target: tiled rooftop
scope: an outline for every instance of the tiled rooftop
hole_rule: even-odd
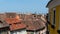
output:
[[[45,27],[45,22],[44,24],[45,20],[41,20],[41,15],[33,15],[35,14],[29,15],[22,15],[24,14],[20,15],[17,15],[15,14],[16,17],[12,18],[7,18],[7,17],[3,19],[10,25],[10,30],[15,30],[25,28],[28,30],[35,30],[40,29],[44,27]],[[10,13],[9,15],[11,16]],[[6,16],[7,16],[7,15],[6,14]],[[13,14],[13,16],[14,16],[14,15]],[[21,20],[21,18],[22,18],[22,19]]]
[[[11,30],[16,30],[26,28],[26,25],[22,23],[21,22],[19,19],[13,18],[5,18],[5,20],[10,26],[10,30],[13,31]]]

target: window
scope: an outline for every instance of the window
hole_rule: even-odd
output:
[[[36,17],[36,15],[33,16]]]
[[[54,9],[53,16],[53,24],[51,25],[55,25],[55,17],[56,11]]]
[[[53,14],[52,20],[53,19],[51,27],[54,29],[55,29],[55,22],[56,18],[55,20],[56,11],[54,7]]]

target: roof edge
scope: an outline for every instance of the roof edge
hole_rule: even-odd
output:
[[[48,7],[48,5],[54,0],[50,0],[47,4],[46,7]]]
[[[45,27],[43,27],[43,28],[35,30],[25,30],[29,32],[34,32],[41,31],[45,29]]]

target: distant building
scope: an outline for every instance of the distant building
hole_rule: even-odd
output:
[[[44,20],[43,21],[44,18],[43,16],[43,19],[41,19],[41,15],[29,14],[31,15],[26,15],[24,19],[23,21],[22,19],[22,23],[26,24],[27,25],[26,30],[27,28],[27,34],[46,34],[46,26],[45,25],[46,21]]]
[[[45,23],[46,24],[45,14],[43,17],[43,15],[31,14],[22,14],[10,13],[5,13],[4,16],[6,17],[2,18],[7,22],[5,23],[8,23],[10,27],[9,26],[10,30],[9,32],[11,32],[8,34],[46,34],[46,29],[47,31],[46,27]]]
[[[17,14],[15,13],[5,13],[6,18],[15,18]]]
[[[26,25],[22,23],[21,22],[21,21],[16,13],[6,13],[7,18],[6,16],[5,20],[10,26],[10,34],[27,34],[26,29]]]
[[[0,18],[3,19],[6,17],[4,13],[0,13]]]
[[[10,34],[27,34],[26,29],[26,25],[20,22],[21,21],[14,18],[6,18],[5,20],[10,26]]]
[[[9,24],[7,24],[4,20],[0,19],[0,34],[8,34],[9,32]]]

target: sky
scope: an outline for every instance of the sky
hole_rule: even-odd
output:
[[[45,14],[48,12],[48,8],[46,8],[46,6],[49,0],[0,0],[0,13],[7,12],[11,12],[24,13],[37,13],[40,14],[38,13]]]

